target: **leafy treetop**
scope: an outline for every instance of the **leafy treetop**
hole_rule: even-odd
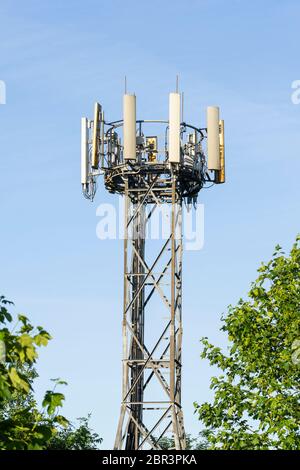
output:
[[[213,403],[194,404],[199,418],[210,431],[208,438],[211,448],[232,449],[298,449],[300,445],[299,369],[300,347],[300,237],[298,237],[289,254],[285,255],[280,246],[277,246],[271,260],[258,269],[259,275],[251,287],[248,300],[240,299],[235,307],[230,306],[227,315],[222,318],[223,323],[222,330],[227,333],[230,345],[228,354],[224,354],[219,347],[210,344],[207,338],[202,339],[203,347],[202,358],[208,359],[211,365],[216,366],[222,371],[222,375],[211,378],[211,388],[214,392]]]

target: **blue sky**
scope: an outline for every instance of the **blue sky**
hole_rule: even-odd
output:
[[[124,77],[126,73],[129,90],[136,93],[138,101],[138,117],[167,119],[168,93],[173,91],[176,73],[180,75],[180,86],[185,94],[185,119],[191,123],[204,126],[205,106],[219,104],[226,124],[227,183],[202,192],[199,199],[205,206],[205,246],[200,252],[186,252],[184,259],[184,360],[183,401],[187,431],[196,434],[201,427],[193,411],[193,400],[202,401],[210,398],[209,379],[213,371],[200,358],[200,337],[207,336],[214,342],[226,346],[226,340],[219,331],[221,315],[227,306],[245,295],[261,261],[270,257],[277,242],[288,249],[299,231],[300,107],[291,102],[292,81],[299,79],[298,47],[300,6],[296,0],[278,1],[201,0],[140,2],[135,0],[104,2],[89,0],[72,2],[21,0],[13,2],[2,1],[0,7],[0,79],[6,82],[6,105],[0,105],[0,175],[1,244],[0,293],[15,301],[17,312],[25,312],[35,323],[44,325],[55,338],[41,354],[38,368],[40,375],[36,386],[39,397],[49,385],[49,379],[60,376],[67,380],[65,414],[73,419],[92,411],[92,425],[104,439],[104,448],[112,446],[118,418],[121,390],[122,241],[101,241],[96,238],[96,207],[101,202],[112,202],[113,196],[105,193],[101,184],[94,203],[90,205],[81,195],[79,168],[80,136],[80,118],[84,115],[92,116],[93,102],[98,99],[103,105],[108,119],[120,119]]]

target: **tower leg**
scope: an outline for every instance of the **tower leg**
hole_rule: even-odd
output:
[[[173,440],[176,449],[185,449],[186,445],[181,404],[181,350],[182,328],[181,308],[182,264],[181,198],[177,191],[175,176],[167,196],[171,210],[170,236],[166,239],[152,263],[147,262],[145,254],[145,237],[147,224],[162,202],[152,189],[155,181],[150,179],[146,185],[130,187],[128,180],[125,181],[124,281],[123,342],[123,379],[121,411],[115,443],[115,449],[137,450],[146,448],[161,449],[163,438],[168,437]],[[158,294],[162,302],[162,310],[167,314],[162,321],[162,325],[157,325],[161,332],[149,348],[145,343],[145,321],[151,325],[153,313],[148,305],[154,293]],[[149,409],[156,417],[154,421],[149,420]],[[157,393],[159,387],[160,398],[155,397],[153,389]]]

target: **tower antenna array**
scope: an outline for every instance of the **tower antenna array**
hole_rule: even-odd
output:
[[[219,107],[207,107],[207,127],[194,126],[181,121],[181,99],[176,76],[176,92],[169,94],[169,120],[136,120],[136,96],[127,93],[126,76],[123,103],[123,118],[116,121],[105,121],[102,105],[95,103],[93,120],[81,119],[81,179],[83,195],[92,201],[95,195],[97,178],[103,174],[105,187],[110,193],[123,195],[125,204],[124,237],[123,313],[122,322],[123,350],[122,394],[121,407],[115,442],[115,449],[161,449],[162,437],[173,437],[175,449],[186,449],[186,441],[181,400],[182,344],[182,210],[183,202],[195,203],[200,190],[208,183],[225,183],[224,121],[219,119]],[[147,230],[156,213],[162,206],[170,208],[170,218],[164,223],[169,232],[160,243],[154,257],[149,249],[152,241],[145,238]],[[147,128],[160,127],[158,135],[147,134]],[[159,135],[164,136],[162,143]]]

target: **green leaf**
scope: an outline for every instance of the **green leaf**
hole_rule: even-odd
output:
[[[56,411],[58,407],[61,407],[63,402],[65,398],[63,394],[55,392],[50,391],[48,390],[45,395],[44,399],[42,403],[42,406],[46,408],[48,414],[51,415]]]
[[[16,389],[20,389],[28,393],[30,389],[30,387],[29,383],[20,376],[15,368],[16,367],[11,367],[9,371],[8,370],[8,375],[12,384]]]
[[[66,428],[67,428],[70,423],[69,422],[65,417],[61,415],[57,415],[55,418],[55,422],[56,422],[60,425]]]
[[[51,338],[51,337],[48,332],[44,330],[40,330],[39,334],[35,335],[33,339],[34,339],[35,343],[39,346],[47,346],[48,343]]]

